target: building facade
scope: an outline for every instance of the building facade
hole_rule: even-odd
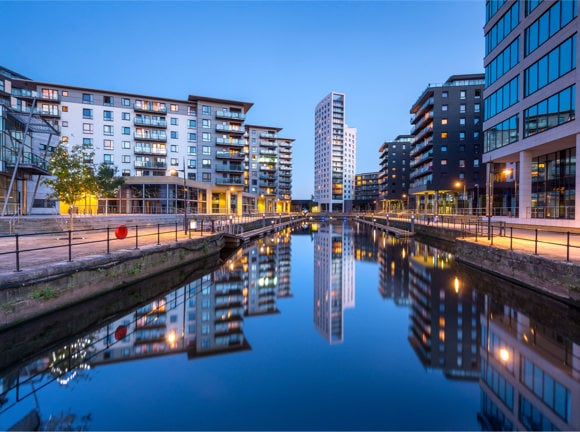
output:
[[[577,73],[576,69],[578,20],[578,0],[538,1],[488,1],[486,3],[485,45],[484,136],[484,151],[483,160],[486,164],[488,193],[487,212],[489,216],[515,217],[524,223],[564,226],[579,226],[578,217],[580,206],[576,196],[580,186],[580,178],[576,169],[576,157],[580,140],[580,125],[575,117]]]
[[[378,210],[379,200],[379,172],[369,172],[367,173],[360,173],[355,175],[354,199],[353,204],[353,211],[374,211]]]
[[[399,135],[394,140],[383,143],[380,148],[379,197],[381,211],[402,210],[409,209],[411,203],[409,193],[409,181],[411,172],[410,167],[410,152],[413,139],[413,135]]]
[[[277,138],[281,128],[254,126],[246,128],[245,119],[253,103],[191,95],[182,100],[68,86],[34,81],[0,67],[0,91],[4,111],[20,114],[22,129],[26,129],[27,112],[44,120],[53,128],[57,139],[48,144],[46,140],[22,147],[31,149],[28,153],[41,155],[55,145],[80,145],[93,156],[91,163],[115,166],[126,181],[112,210],[125,213],[165,213],[180,212],[232,214],[289,211],[291,196],[292,138]],[[38,180],[48,172],[36,172],[26,175],[26,163],[16,169],[5,164],[0,167],[0,175],[3,201],[10,201],[6,179],[18,171],[21,212],[26,213],[54,212],[54,202],[46,198],[51,193]],[[8,130],[10,123],[3,120],[3,136],[18,135]],[[5,138],[0,154],[4,162],[9,152]],[[94,206],[84,210],[93,213],[101,211]],[[265,196],[273,198],[266,202]]]
[[[482,147],[483,99],[484,75],[480,74],[453,75],[443,84],[431,84],[423,92],[410,109],[413,141],[411,147],[411,168],[409,193],[415,197],[415,207],[418,212],[434,214],[455,213],[474,214],[480,206],[485,180],[484,170],[481,165]]]
[[[326,212],[348,212],[352,210],[352,201],[354,197],[354,180],[356,165],[356,129],[348,127],[346,123],[345,106],[345,97],[344,93],[330,92],[317,106],[315,110],[315,151],[314,166],[315,170],[314,181],[314,201],[318,203],[319,210]]]

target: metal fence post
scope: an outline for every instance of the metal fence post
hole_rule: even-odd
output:
[[[513,227],[510,227],[510,250],[513,250]]]
[[[20,260],[19,253],[20,255],[19,246],[19,234],[17,233],[15,234],[16,248],[16,272],[19,272],[20,270]]]
[[[71,262],[72,260],[72,232],[69,228],[68,233],[68,261]]]
[[[534,254],[537,255],[537,251],[538,237],[538,229],[535,229],[535,250]]]
[[[140,248],[138,246],[138,225],[136,225],[135,228],[135,249],[136,249]]]
[[[568,230],[567,235],[567,246],[566,261],[569,262],[570,260],[570,233]]]
[[[158,222],[157,227],[157,245],[160,245],[160,225]]]
[[[176,221],[175,226],[175,241],[178,242],[178,234],[177,232],[178,228],[178,224]]]
[[[110,253],[110,228],[111,227],[107,226],[107,247],[106,251],[107,250],[106,254],[109,255]]]

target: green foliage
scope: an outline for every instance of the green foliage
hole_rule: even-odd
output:
[[[118,170],[117,167],[108,164],[102,163],[97,167],[96,178],[96,187],[97,185],[96,195],[106,198],[112,198],[116,196],[119,190],[125,182],[124,177],[116,175]]]
[[[58,297],[58,294],[53,290],[49,288],[46,288],[42,289],[37,289],[33,291],[32,295],[32,299],[50,299]]]
[[[61,145],[56,148],[52,154],[49,164],[49,170],[52,177],[44,180],[44,184],[53,190],[52,196],[66,204],[72,206],[86,194],[95,194],[97,189],[94,171],[94,167],[92,163],[93,153],[88,153],[80,146],[73,146],[69,149]]]

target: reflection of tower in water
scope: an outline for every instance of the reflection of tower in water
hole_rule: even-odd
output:
[[[409,286],[412,303],[411,316],[411,332],[409,340],[417,355],[426,368],[442,370],[449,379],[477,379],[479,375],[479,360],[478,349],[480,337],[478,316],[481,309],[478,305],[478,297],[473,289],[460,282],[451,266],[452,256],[431,246],[411,241],[409,265]]]
[[[329,343],[340,343],[343,339],[343,315],[345,309],[354,307],[355,300],[354,269],[354,245],[351,227],[346,224],[339,225],[329,224],[323,224],[314,236],[314,325]]]

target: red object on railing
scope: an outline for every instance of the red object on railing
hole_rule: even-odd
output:
[[[127,237],[128,232],[128,228],[124,225],[118,225],[115,229],[115,235],[117,239],[123,239]]]
[[[125,338],[127,334],[127,327],[123,325],[119,325],[121,326],[118,326],[114,333],[114,336],[117,341]]]

